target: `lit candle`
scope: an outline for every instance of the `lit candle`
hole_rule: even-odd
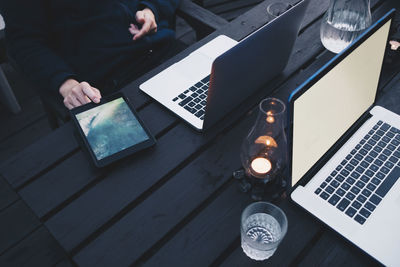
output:
[[[271,169],[272,167],[271,163],[268,159],[260,157],[256,158],[251,162],[251,167],[256,173],[260,174],[264,174],[268,173]]]

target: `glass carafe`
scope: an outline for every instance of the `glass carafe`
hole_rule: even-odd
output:
[[[285,114],[285,104],[277,98],[266,98],[259,105],[259,111],[257,119],[254,125],[242,143],[241,154],[241,161],[247,175],[253,177],[263,179],[266,183],[281,175],[286,165],[287,157],[287,141],[284,128]]]
[[[331,0],[329,7],[322,20],[320,31],[320,35],[322,43],[325,47],[327,49],[335,53],[339,53],[345,48],[364,30],[371,25],[370,0]]]

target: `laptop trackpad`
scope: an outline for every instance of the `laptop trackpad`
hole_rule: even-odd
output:
[[[211,73],[212,59],[205,55],[200,53],[195,52],[184,59],[178,62],[175,66],[174,70],[186,78],[194,81],[195,82],[199,81]]]

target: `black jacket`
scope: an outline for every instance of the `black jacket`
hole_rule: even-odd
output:
[[[8,52],[22,71],[38,88],[54,90],[58,90],[61,84],[68,78],[74,78],[80,81],[86,81],[97,87],[111,77],[123,67],[136,60],[150,50],[156,50],[164,44],[174,38],[174,33],[171,28],[174,20],[174,13],[178,5],[179,0],[40,0],[1,0],[0,7],[0,12],[4,17],[6,25],[6,43]],[[128,30],[130,23],[136,23],[135,16],[136,11],[141,10],[148,6],[155,15],[158,27],[157,33],[148,35],[137,41],[132,41],[132,36]]]

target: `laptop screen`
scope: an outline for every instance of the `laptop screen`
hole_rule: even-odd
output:
[[[305,86],[311,86],[303,92],[293,103],[293,129],[292,166],[292,185],[296,184],[306,173],[338,140],[374,102],[378,85],[390,24],[390,19],[362,43],[362,38],[358,40],[361,44],[344,58],[338,56],[332,61],[340,61],[319,79],[319,75],[314,76]]]

